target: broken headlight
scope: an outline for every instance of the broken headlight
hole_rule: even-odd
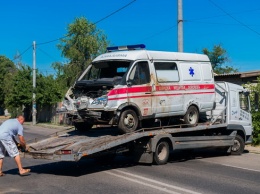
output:
[[[105,106],[106,105],[108,100],[107,96],[101,96],[103,97],[99,97],[95,99],[94,100],[91,104],[92,105],[101,105]]]

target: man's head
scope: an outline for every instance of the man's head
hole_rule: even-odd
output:
[[[17,117],[17,121],[18,120],[20,124],[23,124],[25,120],[24,116],[20,115]]]

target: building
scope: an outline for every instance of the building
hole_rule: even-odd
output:
[[[259,77],[260,75],[260,70],[258,71],[241,72],[226,74],[216,74],[214,75],[215,81],[224,81],[240,85],[250,83],[257,83],[257,77]]]

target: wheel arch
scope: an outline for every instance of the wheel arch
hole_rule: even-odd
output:
[[[237,134],[241,136],[244,140],[245,142],[246,138],[246,133],[244,127],[242,125],[230,124],[227,126],[227,130],[232,130],[230,131],[234,130],[232,131],[237,131]]]
[[[150,144],[152,153],[153,152],[155,152],[157,144],[158,144],[158,142],[163,140],[167,142],[168,142],[169,146],[169,149],[172,150],[173,150],[173,145],[174,145],[172,141],[172,136],[169,134],[164,134],[155,136],[152,138],[151,139]]]
[[[119,118],[123,110],[127,109],[127,108],[131,109],[135,111],[137,115],[139,120],[141,120],[142,116],[141,115],[141,111],[138,106],[134,103],[129,102],[131,103],[125,103],[120,105],[117,110]]]
[[[185,113],[186,115],[186,113],[191,106],[193,106],[198,110],[199,114],[200,112],[199,104],[198,104],[194,102],[189,102],[186,107]]]

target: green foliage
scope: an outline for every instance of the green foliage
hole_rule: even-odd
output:
[[[61,88],[54,78],[53,75],[46,76],[46,77],[40,74],[38,74],[37,79],[36,100],[38,104],[42,106],[45,105],[51,105],[55,104],[61,100],[63,96],[62,90]]]
[[[253,145],[260,145],[260,112],[258,111],[256,113],[255,111],[252,115],[253,125],[254,130],[253,133]]]
[[[205,48],[201,51],[208,56],[211,62],[212,66],[214,72],[218,74],[231,73],[233,73],[239,71],[231,66],[222,66],[229,60],[227,56],[227,53],[225,49],[220,46],[222,45],[216,45],[213,47],[213,51],[210,51],[206,48]]]
[[[21,69],[17,70],[15,74],[7,81],[5,82],[7,87],[5,89],[5,96],[6,96],[5,100],[5,104],[8,109],[9,109],[30,105],[32,101],[32,71],[30,67],[28,67],[22,66]]]
[[[260,145],[260,113],[259,106],[257,110],[256,108],[258,107],[256,106],[260,104],[260,98],[259,100],[260,92],[260,77],[258,77],[257,82],[257,84],[247,84],[243,86],[247,88],[247,89],[251,91],[250,94],[250,98],[252,110],[252,118],[254,131],[253,132],[253,145]],[[255,97],[258,96],[258,98]]]
[[[79,76],[86,68],[93,58],[100,54],[105,52],[108,44],[106,37],[102,31],[97,29],[95,25],[87,20],[85,17],[75,18],[75,20],[73,23],[68,25],[67,32],[65,38],[61,39],[61,43],[56,46],[62,51],[62,55],[70,60],[69,64],[62,65],[57,63],[53,65],[54,69],[59,71],[62,75],[67,87],[71,86]]]
[[[8,82],[8,78],[9,80],[10,78],[15,71],[16,69],[14,63],[10,60],[4,56],[0,56],[0,79],[2,83],[1,85],[0,83],[0,107],[3,108],[4,108],[4,104],[5,94],[4,90],[5,86],[4,82]]]
[[[7,80],[5,80],[5,105],[13,116],[21,113],[20,109],[23,107],[31,108],[32,104],[32,96],[33,92],[32,79],[32,69],[27,66],[23,66],[18,70]],[[63,93],[61,88],[52,75],[48,76],[44,76],[37,72],[36,75],[36,90],[34,91],[36,95],[36,103],[39,108],[46,105],[51,105],[55,104],[61,100],[63,96]]]

